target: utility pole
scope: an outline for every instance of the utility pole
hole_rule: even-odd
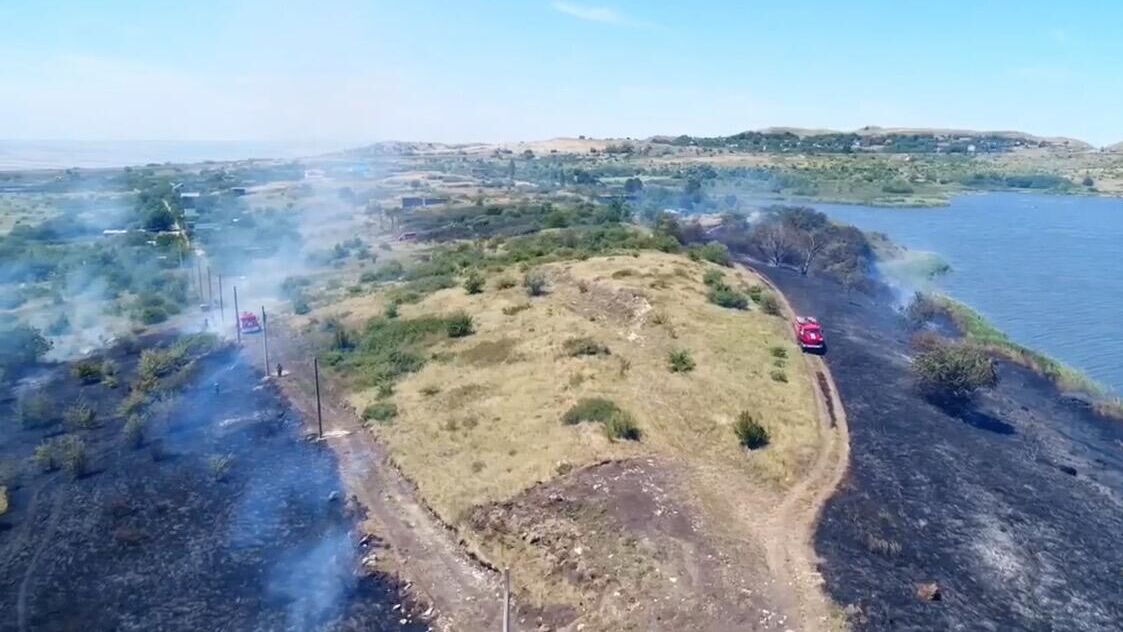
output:
[[[323,438],[322,415],[321,404],[319,375],[318,364],[318,357],[314,357],[314,367],[315,385],[317,409],[318,431],[318,435],[321,440]]]
[[[219,302],[220,308],[220,322],[224,324],[224,311],[223,288],[223,277],[220,273],[218,276]]]
[[[202,265],[201,260],[196,256],[196,269],[198,281],[199,295],[201,302],[206,300],[206,296],[203,288]]]
[[[235,311],[234,319],[236,331],[236,336],[238,344],[241,345],[240,314],[238,304],[237,290],[236,285],[233,288],[234,307]]]
[[[207,273],[208,304],[208,309],[213,309],[213,288],[211,270],[208,264],[206,269]]]
[[[270,375],[268,348],[268,338],[267,319],[264,306],[262,306],[262,334],[264,354],[264,365],[266,377]]]

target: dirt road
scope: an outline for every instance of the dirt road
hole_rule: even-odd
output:
[[[815,460],[806,477],[790,489],[779,504],[769,512],[760,535],[775,588],[773,598],[788,613],[789,623],[806,632],[836,629],[842,626],[839,610],[826,593],[823,578],[818,569],[821,561],[814,549],[814,536],[823,507],[845,476],[849,463],[849,432],[846,414],[829,368],[820,356],[805,354],[804,358],[816,390],[816,402],[820,417],[819,438]],[[781,302],[784,318],[790,321],[796,313],[785,295],[773,285],[773,290]]]
[[[420,502],[415,489],[394,467],[385,450],[363,426],[361,420],[321,372],[321,395],[324,438],[338,455],[341,479],[365,512],[362,529],[383,546],[374,552],[379,570],[399,575],[423,602],[424,618],[434,621],[440,630],[469,631],[497,629],[501,615],[499,575],[466,556],[451,530],[447,528]],[[311,432],[316,432],[317,415],[312,354],[304,340],[271,321],[269,347],[272,380],[277,382],[286,398],[300,411]],[[245,337],[244,352],[250,361],[262,366],[263,349],[258,337]],[[283,366],[284,374],[280,379],[275,376],[277,362]]]

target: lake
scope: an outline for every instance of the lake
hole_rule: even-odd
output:
[[[1093,197],[997,193],[958,196],[945,208],[899,209],[833,204],[813,204],[818,209],[839,221],[887,234],[891,240],[910,249],[936,252],[953,270],[935,282],[936,288],[974,308],[1016,341],[1072,365],[1118,393],[1123,393],[1123,328],[1117,320],[1123,312],[1123,199]]]

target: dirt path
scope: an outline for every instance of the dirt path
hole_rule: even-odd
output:
[[[805,354],[804,358],[816,390],[816,403],[820,418],[817,456],[807,475],[783,495],[783,500],[766,516],[760,534],[769,568],[774,580],[774,598],[792,618],[791,623],[804,632],[815,632],[843,627],[837,609],[825,591],[823,578],[818,570],[820,559],[814,550],[813,539],[822,508],[841,482],[849,465],[849,436],[846,414],[830,371],[821,357]],[[782,292],[761,275],[781,302],[785,318],[790,320],[796,313]]]
[[[16,605],[18,628],[21,632],[28,630],[27,611],[27,603],[29,588],[38,566],[39,559],[52,540],[58,521],[59,512],[66,494],[62,492],[55,492],[45,524],[33,534],[32,527],[35,523],[34,519],[40,495],[47,485],[43,483],[38,490],[34,493],[28,507],[28,514],[27,526],[21,539],[21,547],[28,538],[37,539],[32,556],[28,564],[18,590]]]
[[[353,497],[365,512],[362,529],[384,547],[375,551],[378,569],[401,577],[421,601],[432,608],[424,615],[443,631],[476,631],[496,628],[501,614],[499,576],[467,556],[454,536],[418,499],[416,491],[394,466],[383,447],[363,428],[361,420],[321,372],[321,391],[324,437],[338,457],[340,473],[349,497]],[[317,419],[312,357],[297,336],[270,322],[269,357],[274,377],[278,361],[284,368],[284,376],[276,380],[287,399],[301,412],[311,432],[315,432]],[[263,365],[260,336],[245,338],[244,353],[248,361]]]

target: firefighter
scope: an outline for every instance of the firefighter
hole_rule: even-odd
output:
[[[276,373],[278,378],[282,377],[283,370],[282,367],[281,363],[278,362],[276,368]]]

